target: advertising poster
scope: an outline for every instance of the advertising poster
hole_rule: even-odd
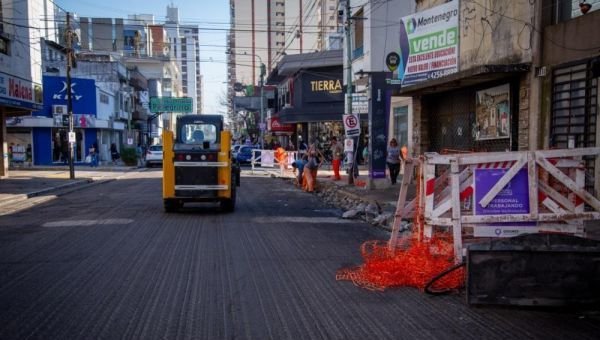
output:
[[[398,76],[402,82],[402,86],[409,86],[419,82],[443,77],[450,74],[458,72],[459,60],[459,27],[458,23],[459,7],[459,1],[452,1],[442,5],[411,15],[402,18],[400,24],[400,59],[398,63]]]
[[[476,96],[476,140],[501,139],[510,137],[510,86],[506,84],[485,90],[477,91]]]

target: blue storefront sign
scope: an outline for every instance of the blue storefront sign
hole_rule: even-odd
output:
[[[97,116],[96,101],[96,91],[95,80],[91,79],[73,78],[71,84],[72,110],[74,114],[90,115]],[[67,105],[67,82],[65,77],[47,76],[43,76],[44,96],[44,108],[39,115],[52,117],[52,105]]]

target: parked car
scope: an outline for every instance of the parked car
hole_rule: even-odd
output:
[[[239,148],[243,145],[237,144],[233,145],[232,145],[231,149],[232,159],[236,159],[237,154],[239,150]]]
[[[240,163],[250,163],[252,158],[252,150],[256,149],[260,149],[260,147],[259,146],[249,145],[251,146],[246,145],[242,145],[239,149],[235,156],[235,159]],[[260,155],[260,153],[256,153],[256,157]]]
[[[155,164],[158,165],[162,165],[163,159],[163,146],[161,145],[153,145],[149,147],[148,146],[145,157],[145,163],[146,167],[150,167]]]

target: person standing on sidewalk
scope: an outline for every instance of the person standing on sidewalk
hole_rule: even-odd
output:
[[[337,139],[334,135],[331,139],[331,143],[332,161],[332,165],[334,173],[334,179],[332,180],[336,181],[341,180],[340,171],[341,162],[344,155],[343,150],[341,143],[338,143]]]
[[[386,160],[389,170],[391,182],[392,185],[396,184],[400,168],[400,149],[397,142],[395,138],[392,138],[389,143],[387,150],[387,156]]]

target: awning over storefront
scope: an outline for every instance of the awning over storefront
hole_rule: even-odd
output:
[[[407,87],[402,88],[399,94],[401,96],[414,96],[431,94],[443,92],[459,88],[469,87],[475,85],[505,78],[513,74],[528,72],[532,64],[526,63],[519,64],[493,65],[485,65],[458,72],[438,79],[427,81]]]
[[[308,107],[301,108],[287,107],[279,112],[279,116],[281,123],[288,124],[292,123],[307,122],[337,121],[342,121],[343,107],[340,109],[340,104],[323,104],[321,105],[312,105]]]

